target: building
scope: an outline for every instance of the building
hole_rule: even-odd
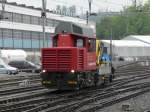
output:
[[[137,40],[145,43],[150,44],[150,35],[130,35],[122,39],[125,40]]]
[[[149,44],[145,42],[134,39],[132,40],[128,39],[130,40],[112,40],[112,52],[113,58],[118,59],[121,57],[122,58],[126,59],[130,59],[132,58],[133,60],[140,59],[148,59],[149,56],[150,58],[150,52],[149,54],[150,48],[150,44]],[[107,50],[110,55],[110,40],[102,40],[102,41],[107,49]]]
[[[41,18],[41,8],[36,8],[32,6],[27,6],[23,4],[11,3],[7,2],[5,6],[4,18],[8,18],[6,19],[2,19],[0,22],[0,48],[13,49],[23,49],[27,51],[30,51],[35,50],[39,51],[39,49],[43,47],[42,21]],[[84,24],[86,24],[86,21],[82,19],[73,17],[65,16],[57,14],[52,13],[51,11],[47,10],[47,17],[45,25],[46,25],[46,40],[48,48],[50,45],[51,47],[51,38],[48,37],[51,37],[53,35],[55,28],[60,21],[69,21]],[[0,14],[2,11],[2,4],[0,1]]]
[[[18,4],[14,2],[13,3],[7,2],[6,1],[5,7],[4,18],[7,18],[5,19],[1,19],[0,22],[0,48],[3,49],[22,49],[28,52],[29,54],[35,52],[33,53],[38,52],[38,54],[40,50],[43,46],[43,34],[42,23],[41,12],[41,8],[36,8],[32,6],[27,6],[24,4]],[[56,14],[48,10],[46,10],[47,15],[46,24],[45,22],[46,40],[46,47],[50,47],[52,44],[51,42],[51,38],[54,33],[55,28],[59,22],[64,21],[69,21],[81,24],[86,24],[86,20],[78,18],[79,17],[63,16],[65,15]],[[2,1],[0,1],[0,14],[2,11]]]

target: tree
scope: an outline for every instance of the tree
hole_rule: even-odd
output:
[[[104,17],[101,21],[97,21],[97,37],[107,39],[109,39],[110,35],[110,29],[112,29],[113,33],[113,39],[120,39],[124,37],[124,36],[131,35],[150,35],[150,12],[150,0],[149,0],[144,6],[140,5],[136,7],[135,6],[131,6],[127,8],[126,8],[122,11],[120,15],[116,15],[107,17]]]
[[[76,6],[74,5],[70,7],[69,8],[70,16],[72,16],[76,15]]]
[[[74,17],[76,14],[76,6],[74,5],[72,7],[72,11]]]
[[[68,7],[64,6],[62,8],[62,14],[65,15],[67,14],[67,8]]]
[[[61,12],[61,6],[59,5],[57,5],[56,8],[57,13],[60,14]]]

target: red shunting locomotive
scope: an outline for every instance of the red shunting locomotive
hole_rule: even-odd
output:
[[[96,57],[96,37],[94,37],[94,34],[92,29],[88,27],[82,27],[76,24],[69,22],[62,22],[56,27],[55,31],[55,35],[53,38],[53,46],[50,48],[42,48],[42,71],[41,75],[42,79],[42,84],[48,88],[53,88],[61,90],[65,90],[80,89],[80,88],[92,86],[97,84],[97,81],[95,77],[95,74],[97,74]]]

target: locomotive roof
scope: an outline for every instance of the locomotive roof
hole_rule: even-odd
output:
[[[70,22],[60,22],[55,29],[55,34],[62,33],[62,32],[66,32],[67,34],[67,32],[73,34],[86,36],[90,38],[94,38],[94,32],[92,28],[91,28],[87,25],[83,25]]]

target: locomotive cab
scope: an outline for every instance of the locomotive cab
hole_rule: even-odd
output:
[[[53,37],[53,47],[77,47],[81,48],[86,47],[86,38],[76,35],[65,33],[66,34],[62,33],[61,34],[57,34],[57,35]]]

